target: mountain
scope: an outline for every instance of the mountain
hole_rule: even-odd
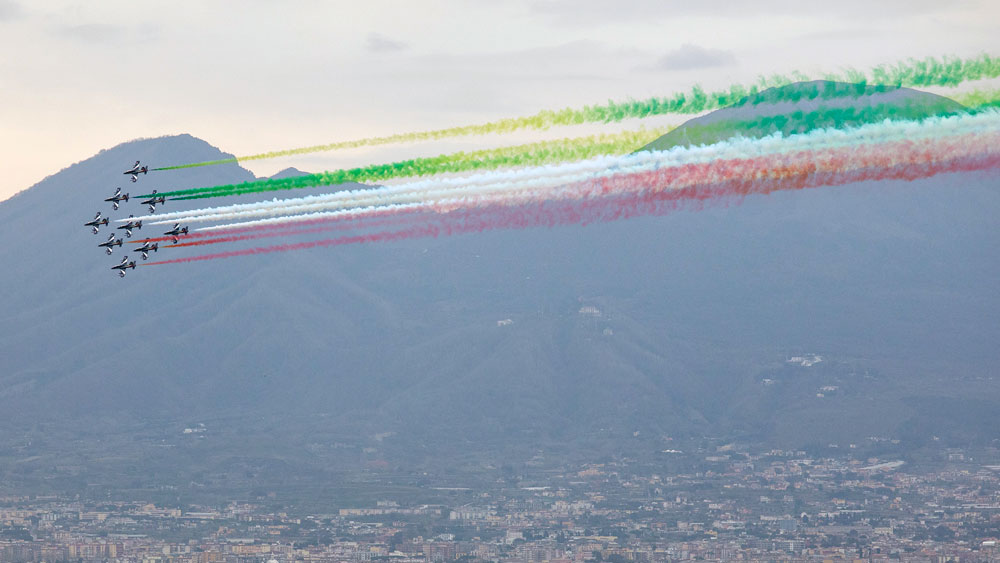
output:
[[[149,493],[167,485],[198,495],[207,490],[300,487],[312,492],[359,468],[483,467],[548,453],[550,458],[589,459],[608,453],[658,453],[666,443],[717,435],[791,448],[892,438],[915,449],[938,437],[942,444],[987,442],[1000,434],[1000,388],[993,379],[998,353],[1000,303],[996,298],[999,195],[994,174],[951,175],[913,182],[882,182],[782,193],[617,223],[530,229],[281,253],[137,269],[121,280],[109,268],[121,254],[105,257],[84,225],[118,184],[133,193],[241,182],[254,177],[236,164],[153,172],[131,185],[120,172],[137,159],[155,165],[228,158],[204,141],[183,135],[127,142],[70,166],[0,205],[0,292],[4,336],[0,341],[0,490]],[[206,202],[168,202],[163,211],[200,207]],[[131,200],[114,217],[143,211]],[[152,259],[183,255],[178,249],[162,249]],[[147,224],[137,237],[159,233]],[[262,200],[304,192],[259,195]]]

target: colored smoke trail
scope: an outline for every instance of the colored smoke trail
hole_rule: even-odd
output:
[[[209,198],[341,184],[349,182],[374,182],[397,178],[547,164],[585,159],[600,155],[626,154],[657,139],[675,128],[665,128],[549,141],[466,153],[462,152],[377,165],[305,175],[291,178],[257,180],[243,183],[171,191],[158,194],[177,200]],[[684,129],[684,139],[688,145],[711,144],[736,133],[756,138],[780,130],[786,135],[806,133],[821,128],[846,128],[885,120],[914,120],[928,117],[957,115],[956,104],[946,98],[937,103],[915,106],[908,104],[883,104],[865,107],[823,108],[809,112],[798,111],[743,120],[725,120],[705,125],[690,126]],[[1000,99],[1000,91],[991,98],[989,93],[980,93],[975,99],[981,107],[993,107],[985,100]],[[982,111],[980,106],[967,110],[973,114]]]
[[[488,123],[376,137],[260,153],[232,158],[162,167],[152,170],[169,170],[264,159],[367,146],[434,140],[459,136],[506,133],[526,129],[544,130],[556,126],[601,122],[605,123],[665,114],[696,114],[740,103],[745,98],[753,98],[748,103],[772,103],[778,101],[796,101],[804,98],[802,93],[775,91],[759,96],[767,88],[784,86],[799,81],[809,81],[808,76],[795,71],[791,76],[774,75],[748,87],[736,83],[723,91],[707,92],[697,85],[686,93],[677,93],[672,96],[603,104],[576,109],[545,110],[530,116],[504,119]],[[867,73],[849,69],[841,75],[829,74],[824,79],[852,83],[851,87],[815,88],[815,97],[823,99],[862,95],[874,91],[903,87],[956,86],[966,81],[1000,77],[1000,58],[985,54],[966,59],[946,57],[939,59],[932,57],[878,66]],[[805,93],[806,99],[814,93],[810,91]]]
[[[371,233],[307,242],[283,244],[188,257],[149,263],[144,265],[177,264],[234,257],[349,244],[396,241],[416,238],[479,232],[490,230],[537,227],[614,221],[645,215],[659,215],[673,211],[688,202],[709,202],[786,190],[794,190],[867,181],[892,180],[909,181],[947,173],[988,170],[1000,167],[1000,149],[986,146],[984,152],[940,158],[931,153],[920,151],[927,159],[917,166],[912,163],[883,166],[879,163],[838,174],[818,173],[807,170],[777,178],[762,180],[752,177],[742,177],[715,183],[672,190],[656,183],[655,175],[642,174],[624,178],[606,179],[606,183],[632,184],[625,194],[590,199],[581,202],[559,201],[509,207],[497,206],[465,209],[442,215],[439,220],[400,230]],[[607,191],[605,184],[599,191]]]
[[[854,162],[862,162],[873,157],[887,165],[904,157],[908,148],[916,146],[914,140],[894,143],[815,151],[802,151],[788,155],[774,155],[753,159],[739,158],[715,160],[711,162],[691,163],[665,167],[653,166],[623,168],[598,174],[544,178],[529,178],[522,182],[483,186],[473,190],[466,189],[429,191],[417,195],[405,194],[403,198],[382,198],[376,203],[370,201],[352,208],[349,202],[315,204],[252,212],[243,212],[205,216],[191,219],[197,221],[214,221],[247,219],[254,217],[279,215],[279,218],[258,220],[257,224],[280,223],[283,216],[299,213],[315,214],[334,208],[333,214],[344,217],[354,216],[389,207],[419,208],[434,204],[465,206],[498,199],[565,197],[577,186],[595,182],[602,178],[655,170],[664,175],[663,180],[679,186],[712,181],[713,175],[728,174],[728,168],[757,163],[757,168],[742,172],[765,178],[774,171],[789,166],[806,166],[820,169],[830,158],[850,159]],[[976,144],[981,138],[973,136],[955,139],[956,143]],[[204,229],[225,229],[228,224]],[[924,145],[935,146],[933,142],[923,140]],[[886,153],[898,150],[898,154]],[[936,146],[944,144],[939,141]]]
[[[819,129],[806,134],[786,138],[776,135],[759,139],[734,139],[708,146],[696,147],[678,147],[665,151],[650,151],[615,157],[601,157],[579,162],[509,171],[485,173],[470,177],[419,181],[384,188],[342,191],[331,194],[248,204],[241,204],[141,217],[152,224],[163,224],[178,220],[202,222],[230,220],[359,207],[419,202],[508,190],[541,188],[547,186],[571,183],[593,177],[612,175],[631,170],[658,168],[840,147],[854,147],[903,140],[919,140],[1000,130],[1000,111],[990,110],[978,114],[931,118],[910,122],[903,121],[878,123],[845,130]]]

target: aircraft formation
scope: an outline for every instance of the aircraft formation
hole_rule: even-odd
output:
[[[142,229],[143,223],[141,219],[134,219],[134,215],[130,214],[127,220],[115,230],[124,230],[124,238],[131,238],[135,230]],[[91,221],[84,223],[84,226],[91,227],[91,232],[95,235],[99,233],[101,227],[109,225],[111,218],[98,211]],[[115,246],[122,248],[124,241],[122,237],[116,237],[115,233],[110,233],[105,241],[101,242],[96,246],[104,248],[107,255],[112,255]],[[139,242],[140,246],[134,250],[141,255],[142,260],[147,260],[150,252],[158,252],[158,244],[147,238]],[[117,211],[122,204],[129,201],[129,193],[123,193],[119,186],[113,195],[103,200],[112,204],[112,210]],[[120,277],[124,278],[128,269],[135,269],[137,263],[125,255],[119,264],[112,266],[110,270],[117,270]],[[156,205],[165,205],[166,197],[156,195],[157,191],[153,190],[152,197],[140,202],[141,205],[147,205],[150,213],[155,213]],[[134,165],[123,173],[130,176],[132,182],[137,182],[139,174],[146,174],[149,170],[148,166],[140,166],[140,161],[136,161]],[[176,244],[180,236],[188,234],[188,228],[175,223],[172,229],[164,233],[164,237],[169,235]]]

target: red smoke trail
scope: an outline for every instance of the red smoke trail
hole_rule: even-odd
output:
[[[958,136],[941,140],[905,141],[874,145],[772,155],[757,158],[718,160],[707,163],[689,164],[634,173],[614,175],[561,187],[556,191],[573,194],[569,197],[587,198],[619,194],[639,190],[660,190],[691,186],[704,186],[735,179],[743,179],[763,185],[768,181],[811,173],[820,184],[842,184],[842,179],[860,169],[870,173],[875,170],[900,166],[908,167],[916,177],[925,177],[924,168],[936,166],[939,162],[965,155],[1000,141],[1000,134]]]
[[[1000,153],[994,149],[997,135],[988,135],[989,139],[979,138],[979,152],[957,151],[955,144],[941,143],[943,153],[955,155],[947,158],[923,145],[911,143],[911,154],[875,155],[860,159],[865,166],[845,168],[855,163],[838,155],[805,166],[770,168],[760,166],[738,167],[743,174],[719,181],[671,189],[662,180],[677,174],[668,169],[604,178],[589,184],[591,192],[604,194],[581,200],[558,200],[454,209],[439,216],[436,221],[396,231],[387,231],[322,240],[247,249],[149,263],[144,265],[171,264],[348,244],[395,241],[422,237],[479,232],[488,230],[552,226],[612,221],[647,215],[660,215],[677,209],[685,203],[694,202],[699,209],[706,201],[740,199],[750,195],[869,181],[892,180],[914,180],[947,173],[976,171],[1000,168]],[[760,159],[759,166],[772,159]]]
[[[709,185],[688,187],[677,190],[652,190],[588,200],[581,202],[562,201],[497,209],[470,209],[453,212],[439,225],[438,234],[455,234],[477,232],[488,230],[536,227],[549,227],[566,224],[583,224],[613,221],[640,216],[661,215],[691,204],[698,210],[707,202],[739,200],[748,195],[765,194],[781,190],[792,190],[865,181],[894,180],[912,180],[946,173],[974,171],[1000,167],[1000,154],[980,154],[956,158],[916,172],[910,166],[896,166],[889,168],[871,168],[854,170],[835,179],[818,177],[806,173],[763,182],[742,178]]]
[[[399,231],[381,232],[348,236],[331,239],[291,244],[285,244],[266,247],[246,249],[213,254],[141,264],[147,266],[188,262],[213,259],[292,250],[297,250],[316,247],[373,242],[382,242],[430,236],[437,236],[438,230],[434,225],[426,224]]]

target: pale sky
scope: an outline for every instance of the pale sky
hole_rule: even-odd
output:
[[[207,0],[129,1],[0,0],[0,200],[71,164],[133,138],[189,133],[238,155],[380,135],[474,123],[550,109],[672,93],[699,83],[708,88],[753,81],[761,74],[798,70],[812,74],[928,56],[1000,54],[1000,1],[849,0],[817,2],[798,1],[536,0],[320,1]],[[261,176],[293,165],[313,172],[412,155],[413,147],[386,148],[252,162],[248,167]],[[419,149],[428,155],[476,145],[477,140],[458,140]]]

